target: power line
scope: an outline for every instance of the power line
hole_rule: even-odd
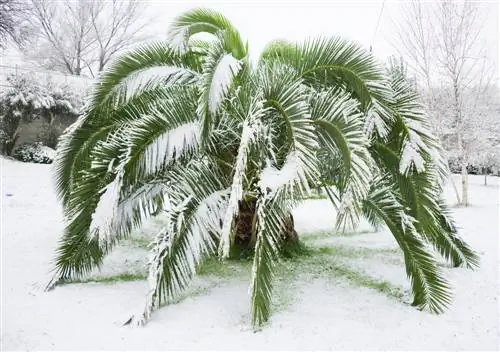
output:
[[[383,0],[379,14],[377,22],[371,42],[370,47],[370,51],[371,53],[372,49],[375,39],[376,35],[377,34],[381,19],[384,8],[385,2],[387,0]]]

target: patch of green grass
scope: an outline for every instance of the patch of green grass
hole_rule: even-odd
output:
[[[323,267],[326,273],[338,277],[343,277],[356,286],[373,289],[381,293],[401,301],[403,298],[403,291],[401,287],[394,285],[388,281],[374,278],[371,276],[363,272],[354,270],[344,265],[338,264],[330,264],[325,267]]]
[[[400,300],[403,298],[403,288],[392,284],[388,281],[375,278],[362,271],[352,269],[345,262],[346,259],[359,259],[373,257],[378,255],[393,256],[399,253],[397,249],[356,248],[347,246],[324,246],[322,247],[308,247],[307,254],[302,256],[298,256],[282,262],[277,271],[277,275],[278,281],[284,282],[284,288],[289,288],[289,284],[300,279],[302,281],[317,278],[331,279],[338,278],[346,279],[350,283],[355,286],[373,289],[390,297]],[[287,289],[285,292],[289,293],[291,291]]]
[[[118,275],[102,277],[91,277],[84,279],[79,279],[73,280],[67,283],[100,283],[111,284],[121,282],[125,282],[145,280],[146,276],[142,274],[123,273]]]
[[[311,233],[303,233],[300,237],[302,241],[307,242],[311,242],[332,237],[348,237],[365,234],[375,233],[375,230],[371,229],[362,229],[364,230],[350,231],[345,232],[332,230],[330,231],[318,231]]]
[[[236,277],[248,276],[251,269],[252,261],[248,259],[234,259],[222,261],[218,258],[214,257],[207,257],[202,263],[199,267],[197,271],[197,275],[202,276],[213,276],[224,279]]]

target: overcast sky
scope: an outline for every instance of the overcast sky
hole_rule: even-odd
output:
[[[249,42],[252,58],[257,58],[260,52],[271,39],[299,40],[320,34],[329,35],[339,35],[356,41],[368,49],[372,45],[374,54],[383,60],[397,52],[393,45],[395,37],[395,23],[399,17],[402,1],[386,0],[329,0],[269,0],[206,0],[202,1],[186,0],[144,0],[150,19],[147,31],[151,33],[151,39],[164,37],[169,24],[173,18],[182,12],[197,7],[205,7],[220,11],[231,20]],[[498,0],[483,1],[483,39],[487,44],[487,56],[497,64],[500,56],[499,47],[499,9]],[[2,55],[11,63],[15,54],[11,50]],[[45,0],[49,1],[62,1],[60,0]]]
[[[223,12],[240,31],[249,42],[252,57],[256,58],[268,42],[273,39],[280,39],[299,40],[320,34],[339,35],[356,41],[367,48],[372,45],[374,54],[383,59],[398,52],[393,46],[395,37],[394,24],[398,19],[402,1],[362,0],[332,0],[328,1],[316,0],[273,0],[269,1],[261,0],[246,0],[242,1],[214,0],[197,1],[187,0],[151,0],[149,6],[150,13],[154,16],[155,29],[160,33],[165,32],[171,19],[182,12],[195,7],[206,7]],[[483,1],[484,11],[484,19],[483,38],[487,43],[489,57],[497,62],[500,55],[498,48],[499,31],[498,26],[499,10],[498,1]],[[380,15],[380,23],[377,27]]]

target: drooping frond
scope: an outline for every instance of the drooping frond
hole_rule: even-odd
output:
[[[285,162],[281,169],[268,165],[260,173],[258,186],[263,196],[258,200],[256,212],[257,216],[257,239],[252,270],[252,282],[250,287],[252,324],[255,328],[260,326],[269,319],[272,294],[272,283],[274,275],[274,269],[279,258],[279,253],[281,237],[290,225],[290,212],[297,203],[307,192],[307,183],[311,181],[305,175],[306,166],[301,164],[296,151],[291,151],[289,155],[285,158]]]
[[[358,108],[358,103],[347,94],[341,91],[330,90],[319,93],[313,100],[312,107],[312,116],[320,142],[322,152],[319,156],[324,171],[336,167],[336,172],[322,174],[323,183],[333,185],[337,188],[340,197],[338,219],[337,226],[345,226],[348,219],[353,229],[357,226],[361,212],[362,201],[366,198],[372,179],[372,174],[370,167],[372,160],[368,150],[368,140],[363,132],[362,114]],[[341,162],[341,168],[337,165],[327,165]]]
[[[137,317],[137,323],[144,324],[149,318],[153,309],[160,306],[162,302],[172,302],[188,285],[195,273],[197,268],[204,256],[214,252],[213,234],[220,232],[220,226],[227,202],[228,193],[226,179],[208,163],[193,161],[183,169],[175,171],[171,176],[172,185],[168,192],[171,206],[167,211],[166,227],[157,235],[151,255],[148,279],[149,290],[144,311],[141,317]]]
[[[374,101],[378,102],[386,114],[385,104],[390,101],[391,93],[387,86],[383,68],[368,51],[355,43],[339,38],[318,38],[305,41],[305,42],[297,46],[297,50],[282,50],[279,60],[293,66],[309,84],[318,85],[325,88],[335,86],[343,87],[354,95],[360,101],[362,110],[366,111]]]
[[[89,165],[88,154],[98,141],[105,139],[107,135],[120,128],[123,117],[129,119],[131,115],[137,118],[144,113],[144,108],[155,104],[155,97],[157,93],[169,85],[192,83],[198,80],[197,67],[190,54],[182,55],[175,52],[167,45],[163,43],[152,43],[138,48],[116,60],[109,67],[102,75],[94,88],[90,99],[76,128],[65,135],[61,138],[55,163],[55,179],[57,193],[66,204],[77,172]],[[152,95],[151,90],[155,91]]]
[[[262,97],[258,95],[251,100],[246,119],[244,122],[238,150],[235,163],[233,168],[233,172],[230,197],[229,196],[228,207],[224,218],[219,248],[219,255],[223,258],[228,258],[232,241],[233,243],[231,234],[233,226],[233,220],[238,215],[239,203],[243,198],[243,183],[247,166],[248,155],[251,145],[259,136],[262,124],[261,120],[266,111],[263,105]]]
[[[200,116],[202,125],[202,138],[208,138],[214,114],[216,114],[220,107],[220,105],[228,91],[234,77],[242,67],[242,63],[233,57],[232,54],[226,51],[220,42],[216,42],[211,47],[204,59],[203,70],[203,79],[201,84],[201,88],[202,93],[199,98],[198,107],[198,115]]]
[[[280,120],[273,120],[284,132],[284,140],[279,143],[286,147],[281,149],[286,153],[282,156],[287,156],[289,150],[295,150],[299,159],[304,168],[304,174],[308,179],[317,180],[319,175],[318,166],[316,160],[316,152],[319,145],[318,140],[311,117],[308,92],[302,84],[302,80],[297,78],[297,74],[294,70],[282,65],[273,63],[268,66],[262,66],[260,73],[259,82],[262,86],[265,101],[265,106],[270,108]]]
[[[413,296],[413,304],[421,309],[427,309],[432,312],[437,313],[441,313],[451,303],[451,295],[449,285],[438,268],[436,261],[432,254],[419,237],[414,226],[416,220],[405,213],[402,205],[398,202],[391,189],[380,180],[374,183],[367,199],[364,204],[364,211],[367,218],[373,222],[380,218],[385,223],[393,235],[402,251],[405,259],[406,272],[411,281]]]
[[[372,146],[372,153],[376,159],[380,168],[388,172],[399,191],[401,200],[411,216],[417,220],[415,226],[418,233],[426,241],[435,247],[440,254],[454,266],[476,267],[479,262],[477,254],[463,241],[459,238],[456,228],[449,223],[446,208],[440,201],[447,169],[438,156],[440,149],[439,143],[431,133],[424,113],[414,89],[399,73],[393,73],[391,84],[394,90],[394,100],[392,108],[397,118],[391,128],[388,143],[375,142]],[[406,163],[405,156],[406,148],[412,148],[413,159]]]
[[[199,8],[195,8],[175,18],[168,31],[168,37],[171,45],[181,52],[186,52],[189,39],[196,34],[201,33],[206,33],[214,35],[222,35],[224,39],[224,47],[230,47],[236,58],[241,59],[246,55],[247,49],[238,32],[228,19],[220,13],[209,9]]]

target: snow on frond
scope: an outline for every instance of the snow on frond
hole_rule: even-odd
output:
[[[142,325],[148,320],[153,310],[160,301],[160,296],[164,295],[167,300],[174,298],[186,287],[189,281],[193,276],[204,255],[213,251],[213,245],[212,233],[220,230],[220,221],[226,206],[226,200],[229,189],[212,192],[202,199],[196,199],[196,197],[188,197],[176,205],[172,205],[167,213],[166,225],[158,234],[153,244],[153,249],[150,255],[148,281],[149,291],[147,295],[146,304],[141,316],[136,323]],[[188,206],[191,206],[196,203],[195,209],[188,210]],[[170,275],[166,279],[164,275]]]
[[[107,238],[113,231],[115,224],[121,220],[118,217],[118,207],[123,178],[123,171],[119,171],[114,180],[107,185],[102,191],[100,198],[93,214],[92,215],[92,219],[90,227],[90,233],[92,237],[97,236],[100,242],[105,242]]]
[[[180,52],[181,54],[186,52],[187,50],[187,43],[189,31],[189,27],[181,27],[173,29],[168,33],[167,40],[168,40],[171,47],[176,50]]]
[[[369,136],[375,131],[383,138],[386,137],[389,132],[388,126],[384,120],[382,115],[378,108],[378,104],[374,103],[368,111],[366,116],[364,130],[366,135]]]
[[[119,202],[116,213],[118,218],[122,223],[133,222],[134,217],[137,216],[142,220],[149,218],[153,213],[157,211],[157,206],[154,201],[154,198],[158,196],[163,196],[163,209],[168,210],[169,199],[164,193],[166,188],[165,184],[158,182],[160,183],[149,184],[149,183],[142,186],[136,190],[131,194],[127,195],[124,199]]]
[[[217,112],[219,106],[231,83],[233,78],[238,72],[242,68],[242,63],[238,60],[234,58],[231,54],[225,54],[221,59],[217,65],[212,78],[210,89],[209,102],[208,100],[209,107],[209,111],[213,114]]]
[[[162,166],[180,158],[188,152],[194,151],[198,147],[200,136],[200,126],[198,122],[189,122],[166,132],[154,140],[146,149],[141,158],[142,167],[148,175],[149,174],[154,172]]]
[[[352,191],[349,189],[341,199],[341,201],[338,210],[338,214],[341,215],[346,214],[352,206],[354,201]]]
[[[243,180],[246,168],[248,152],[251,144],[257,137],[262,126],[260,120],[258,119],[264,110],[261,102],[253,103],[254,109],[253,113],[244,123],[234,171],[229,200],[223,223],[219,248],[219,255],[226,259],[229,255],[231,242],[230,235],[234,217],[238,215],[239,203],[243,196]]]
[[[210,231],[216,233],[220,233],[221,229],[221,222],[223,221],[227,206],[227,199],[230,193],[230,189],[226,189],[215,192],[205,199],[198,207],[194,215],[193,226],[193,233],[200,233],[205,232],[208,236]]]
[[[121,81],[118,85],[113,88],[112,93],[125,96],[125,101],[129,100],[135,95],[142,91],[151,89],[161,84],[191,84],[197,82],[199,78],[199,74],[191,70],[182,67],[170,66],[153,66],[135,72],[130,75]]]
[[[420,154],[410,142],[406,141],[404,143],[399,169],[401,174],[407,174],[409,171],[412,165],[414,165],[416,171],[421,172],[425,170],[425,162],[423,158]]]
[[[268,165],[262,170],[258,184],[259,187],[264,194],[271,194],[284,187],[291,184],[297,180],[301,180],[306,187],[307,184],[301,159],[296,151],[293,151],[287,155],[285,162],[282,168],[278,170],[268,162]]]

